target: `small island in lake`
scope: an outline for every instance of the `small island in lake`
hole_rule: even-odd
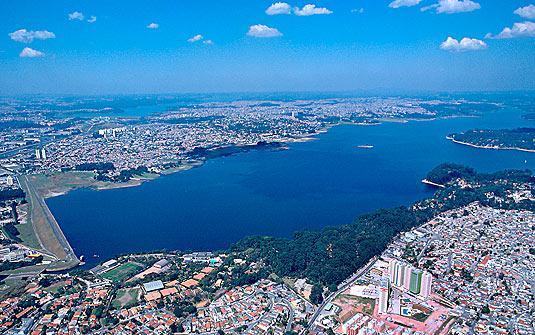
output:
[[[495,130],[487,129],[479,129],[469,130],[465,132],[448,135],[447,138],[455,143],[481,148],[490,149],[517,150],[531,152],[535,152],[535,128],[518,128],[516,129],[499,129]]]

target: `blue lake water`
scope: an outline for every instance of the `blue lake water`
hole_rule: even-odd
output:
[[[120,253],[160,249],[211,250],[225,247],[245,236],[260,235],[291,236],[294,231],[350,223],[359,214],[383,207],[407,205],[432,194],[433,190],[420,182],[429,170],[442,162],[453,162],[468,165],[482,171],[493,171],[508,168],[535,169],[535,153],[477,149],[455,144],[445,139],[447,134],[472,128],[505,128],[531,125],[528,120],[523,120],[518,112],[508,110],[489,114],[481,118],[458,118],[423,122],[387,123],[377,126],[342,125],[333,128],[309,142],[290,144],[289,150],[271,151],[255,151],[210,160],[201,167],[163,177],[137,187],[104,191],[78,190],[46,201],[77,254],[86,256],[90,264]],[[362,144],[374,144],[374,149],[357,149]],[[100,255],[100,259],[91,258],[95,254]]]

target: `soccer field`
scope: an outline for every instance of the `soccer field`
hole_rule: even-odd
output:
[[[106,272],[102,276],[103,278],[111,280],[115,282],[120,282],[132,276],[139,271],[143,269],[142,265],[130,262],[122,264],[117,267]]]

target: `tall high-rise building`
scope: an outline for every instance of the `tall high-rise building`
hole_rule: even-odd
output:
[[[396,270],[396,266],[398,262],[398,261],[393,259],[389,261],[389,267],[388,272],[389,270],[389,276],[390,282],[394,283],[395,281]]]
[[[40,149],[36,149],[35,152],[35,158],[38,160],[42,159],[41,158],[41,151]]]
[[[427,299],[430,295],[432,291],[432,275],[428,272],[424,272],[422,278],[422,285],[420,294],[422,297]]]
[[[410,279],[410,284],[409,291],[414,294],[419,294],[421,290],[422,285],[422,281],[423,271],[418,269],[412,269]]]
[[[431,293],[432,279],[432,275],[425,271],[418,269],[407,263],[393,259],[389,263],[389,277],[391,284],[395,287],[409,291],[414,294],[418,294],[424,298],[428,298]]]
[[[406,268],[409,266],[409,265],[405,263],[400,263],[397,268],[397,272],[395,286],[400,287],[404,286]]]
[[[389,284],[389,278],[384,277],[380,280],[379,284],[378,301],[378,312],[382,314],[383,314],[387,313],[389,298],[389,293],[390,289]]]
[[[406,290],[408,291],[410,288],[410,283],[412,268],[412,266],[408,265],[405,268],[404,273],[405,271],[404,277],[404,281],[402,287]]]
[[[42,148],[41,151],[41,158],[42,160],[46,160],[47,158],[46,152],[45,148]]]
[[[391,282],[393,286],[400,287],[404,287],[407,281],[407,277],[410,276],[410,271],[413,267],[409,264],[396,260],[391,260],[389,263],[389,277]]]

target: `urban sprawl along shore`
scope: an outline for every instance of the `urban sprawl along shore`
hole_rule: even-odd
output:
[[[224,103],[205,103],[177,108],[139,118],[109,117],[78,117],[76,113],[114,112],[114,108],[102,106],[102,101],[85,101],[84,109],[67,101],[33,100],[27,102],[5,99],[1,105],[0,185],[2,192],[0,215],[2,227],[0,332],[8,334],[189,334],[451,334],[530,334],[534,333],[533,298],[535,225],[533,179],[530,173],[508,173],[480,176],[468,169],[446,165],[426,177],[427,182],[438,186],[436,195],[402,211],[412,222],[392,228],[383,248],[373,248],[369,258],[353,253],[359,262],[344,265],[349,271],[347,278],[322,280],[326,274],[292,275],[266,254],[288,252],[280,241],[264,247],[263,240],[249,242],[259,247],[253,248],[246,243],[220,252],[167,252],[122,255],[87,270],[75,269],[69,272],[54,272],[75,267],[82,261],[73,251],[43,199],[81,187],[108,188],[134,185],[162,174],[201,164],[205,159],[257,148],[279,149],[287,142],[307,139],[339,123],[372,125],[385,121],[428,120],[444,117],[474,116],[484,110],[500,108],[496,104],[455,101],[407,99],[336,99],[288,101],[244,101]],[[319,239],[317,253],[325,256],[326,267],[347,252],[337,249],[336,241]],[[373,230],[378,223],[373,218],[360,228]],[[366,236],[357,236],[351,245],[366,241]]]

